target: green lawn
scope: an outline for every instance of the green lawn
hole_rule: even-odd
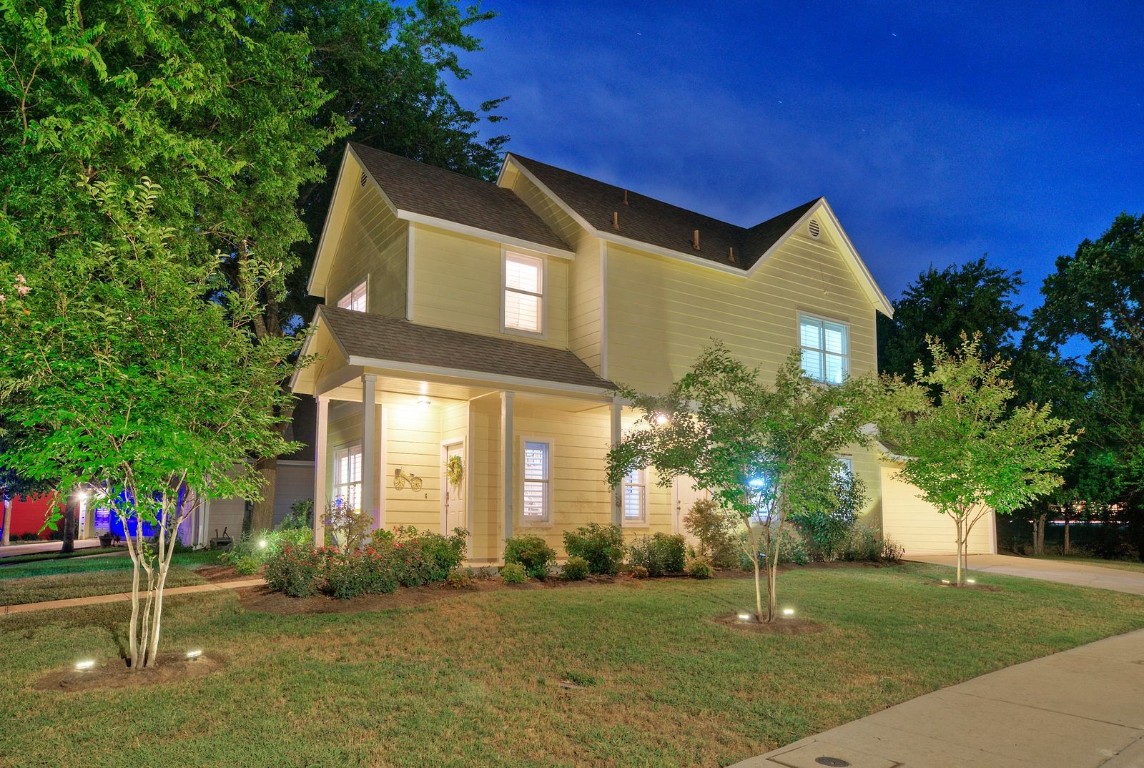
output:
[[[12,765],[159,766],[376,766],[720,765],[739,760],[929,691],[999,668],[1144,625],[1144,597],[987,575],[978,578],[1002,591],[957,590],[934,585],[949,569],[913,564],[893,568],[798,569],[780,576],[781,603],[826,626],[822,633],[791,636],[754,635],[713,623],[712,618],[750,605],[753,584],[745,579],[651,581],[546,589],[463,592],[419,606],[366,613],[283,616],[248,612],[231,592],[169,599],[164,621],[164,647],[174,652],[198,646],[229,661],[223,674],[156,687],[69,693],[35,691],[31,686],[45,671],[66,667],[80,657],[115,658],[127,608],[126,604],[7,616],[0,623],[0,653],[6,665],[0,680],[0,710],[9,714],[0,733],[0,752]],[[583,690],[564,690],[558,682],[568,676],[597,681]]]
[[[111,554],[78,558],[45,559],[14,564],[0,564],[0,605],[8,605],[130,591],[132,563],[125,550]],[[206,583],[203,579],[194,573],[194,568],[218,562],[218,552],[213,551],[177,552],[173,557],[167,585],[172,587]]]

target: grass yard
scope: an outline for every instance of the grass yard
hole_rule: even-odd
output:
[[[9,564],[0,563],[0,606],[125,592],[131,589],[132,562],[125,550],[108,554],[68,558],[47,559]],[[172,587],[201,584],[206,582],[192,569],[218,562],[218,551],[177,552],[172,558],[172,567],[168,575],[167,586]]]
[[[0,710],[9,714],[0,733],[0,762],[6,765],[163,766],[375,766],[724,765],[958,681],[1110,635],[1144,627],[1144,597],[987,575],[978,579],[1000,590],[958,590],[934,585],[949,569],[909,563],[899,567],[805,568],[780,576],[781,603],[826,626],[820,634],[759,635],[716,624],[712,619],[751,604],[750,579],[623,581],[618,584],[458,593],[420,606],[356,614],[274,615],[247,611],[232,592],[169,599],[162,646],[170,652],[196,647],[225,658],[228,668],[213,676],[145,688],[65,692],[33,690],[37,678],[85,657],[112,659],[118,654],[126,604],[7,616],[0,621],[0,648],[6,671],[0,678]],[[561,688],[559,680],[570,677],[589,685],[581,690]]]

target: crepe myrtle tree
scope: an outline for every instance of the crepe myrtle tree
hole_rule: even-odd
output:
[[[720,341],[704,350],[690,370],[663,395],[649,395],[621,388],[620,395],[632,402],[643,415],[608,456],[608,479],[616,486],[631,469],[654,467],[660,484],[667,487],[675,477],[686,476],[710,491],[721,510],[745,529],[744,548],[754,565],[757,622],[773,622],[777,612],[776,577],[784,525],[806,510],[830,510],[840,502],[833,483],[839,464],[836,456],[849,446],[867,444],[870,439],[863,427],[871,421],[882,400],[876,379],[856,376],[837,386],[824,385],[805,377],[797,350],[781,364],[772,386],[763,381],[761,371],[736,360]]]
[[[279,382],[289,369],[294,342],[257,340],[250,324],[259,311],[259,286],[276,278],[269,267],[248,258],[243,292],[224,287],[219,277],[220,255],[172,248],[175,230],[159,226],[151,217],[160,191],[146,179],[136,186],[79,180],[107,226],[63,240],[17,274],[0,262],[0,400],[0,422],[6,430],[0,464],[30,480],[52,480],[65,489],[85,484],[102,490],[123,525],[133,569],[128,651],[133,670],[157,664],[165,584],[180,528],[202,498],[213,496],[256,497],[260,486],[247,458],[287,450],[274,416],[284,396]]]
[[[1025,507],[1063,484],[1059,471],[1066,467],[1076,435],[1069,432],[1070,421],[1052,417],[1050,405],[1014,405],[1015,387],[1005,375],[1010,365],[998,357],[986,359],[981,355],[980,334],[970,337],[963,335],[959,349],[950,352],[937,338],[926,339],[933,362],[931,369],[917,363],[913,383],[904,383],[899,377],[886,380],[898,417],[880,422],[880,433],[892,440],[904,460],[901,477],[919,489],[921,497],[955,522],[957,562],[956,585],[963,585],[968,538],[973,528],[990,510],[1003,515]]]

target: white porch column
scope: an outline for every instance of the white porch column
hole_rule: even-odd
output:
[[[513,534],[515,488],[513,483],[514,475],[514,438],[513,417],[514,393],[510,391],[502,392],[501,427],[502,432],[503,464],[504,518],[504,539],[510,538]],[[503,541],[501,541],[501,550],[503,558]]]
[[[622,405],[618,397],[614,397],[610,407],[610,444],[613,449],[619,445],[622,440]],[[622,525],[622,486],[617,486],[612,489],[612,522],[616,525]]]
[[[375,404],[376,392],[376,374],[364,374],[361,378],[363,387],[362,410],[362,475],[361,512],[369,516],[375,529],[380,525],[380,511],[377,503],[378,491],[376,408]]]
[[[316,412],[313,513],[313,529],[315,546],[325,545],[324,523],[323,518],[328,501],[327,468],[327,457],[328,419],[329,400],[328,396],[316,395]]]

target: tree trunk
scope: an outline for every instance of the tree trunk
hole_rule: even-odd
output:
[[[253,533],[270,530],[273,526],[273,514],[275,499],[278,457],[260,459],[255,467],[262,476],[262,499],[252,503],[250,530]]]
[[[78,516],[76,506],[73,500],[69,497],[65,505],[64,513],[62,523],[63,528],[62,533],[62,543],[61,552],[66,554],[74,552],[74,546],[76,522]]]
[[[754,567],[755,595],[756,597],[756,620],[762,623],[763,619],[762,598],[762,590],[758,548],[753,546],[752,560]]]
[[[4,496],[3,501],[3,523],[2,538],[0,538],[0,546],[6,546],[10,544],[10,530],[12,510],[12,504],[10,496]]]
[[[1033,534],[1034,539],[1033,544],[1033,552],[1034,556],[1044,556],[1044,548],[1045,532],[1048,514],[1047,510],[1041,510],[1034,515],[1033,522],[1034,527]]]
[[[1070,552],[1070,520],[1067,510],[1063,515],[1064,528],[1063,535],[1063,554],[1067,556]]]
[[[955,585],[959,587],[962,586],[963,574],[963,554],[965,546],[964,539],[964,531],[965,521],[963,517],[955,517],[957,542],[956,573]]]
[[[768,564],[768,591],[767,622],[773,622],[777,614],[777,594],[776,590],[777,584],[778,547],[776,545],[773,559]]]

